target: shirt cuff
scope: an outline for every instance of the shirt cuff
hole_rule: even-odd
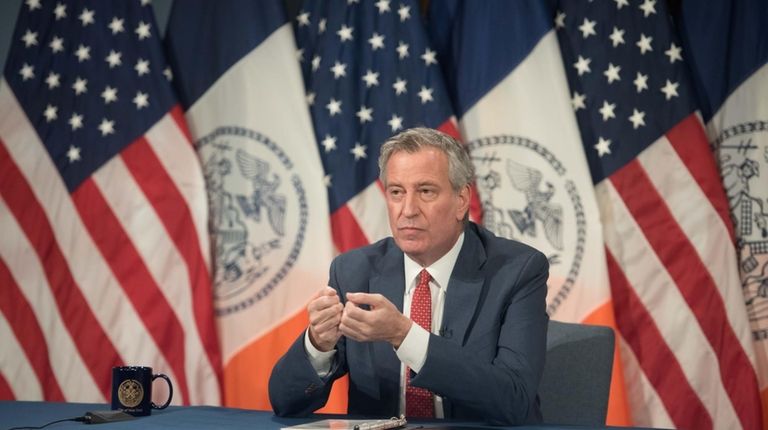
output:
[[[421,370],[426,360],[430,333],[414,322],[409,331],[403,340],[399,348],[395,351],[398,358],[413,371],[417,373]]]
[[[320,378],[324,378],[329,374],[336,352],[335,348],[327,352],[323,352],[314,347],[309,337],[309,329],[305,330],[304,345],[310,362]]]

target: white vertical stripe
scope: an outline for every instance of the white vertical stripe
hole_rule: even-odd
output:
[[[768,112],[768,102],[765,96],[765,92],[768,87],[768,64],[764,64],[758,68],[740,85],[731,93],[707,125],[707,131],[710,139],[714,140],[720,133],[728,128],[741,123],[760,120],[764,121]]]
[[[740,124],[764,121],[768,118],[768,99],[766,95],[768,88],[768,64],[763,64],[757,69],[740,85],[731,93],[707,125],[707,130],[710,141],[714,141],[726,130]],[[764,130],[757,133],[743,134],[744,139],[748,136],[752,137],[751,144],[757,148],[747,157],[758,164],[759,175],[748,180],[749,194],[768,203],[768,179],[768,136]],[[757,374],[764,397],[768,388],[768,339],[753,340],[758,368]],[[741,274],[744,284],[750,279],[749,286],[743,290],[747,296],[754,296],[757,282],[765,278],[764,269],[768,259],[768,254],[750,255],[758,264],[754,269]],[[720,147],[718,157],[724,161],[720,164],[721,170],[731,163],[739,164],[744,162],[736,159],[733,150]],[[755,333],[765,333],[768,328],[768,318],[754,318],[750,323]],[[768,299],[757,297],[753,305],[757,314],[761,306],[768,306]],[[722,171],[725,182],[732,182],[738,174]],[[760,241],[760,235],[754,230],[752,236],[741,238],[747,242]],[[738,205],[730,210],[735,219],[747,217],[735,212],[744,206]],[[722,143],[728,145],[735,142],[732,138]],[[764,408],[764,415],[768,415],[768,408]],[[748,254],[746,253],[740,258],[746,258]],[[764,416],[764,420],[768,421],[768,416]],[[737,237],[741,235],[737,231]]]
[[[134,181],[133,177],[120,157],[115,157],[93,175],[94,180],[115,215],[131,240],[144,263],[174,312],[174,317],[178,319],[184,331],[185,372],[188,377],[190,400],[194,404],[202,403],[209,404],[217,402],[219,397],[216,377],[208,361],[208,357],[201,343],[194,316],[190,284],[186,263],[179,253],[153,208],[151,204]],[[153,357],[144,357],[139,350],[139,357],[125,357],[127,362],[139,362]],[[173,370],[169,367],[161,367],[174,380]],[[181,395],[175,398],[181,405]],[[202,366],[206,374],[198,372]]]
[[[366,236],[369,243],[372,243],[391,235],[387,212],[387,207],[385,197],[379,185],[378,181],[375,181],[347,202],[347,206],[355,217],[360,227]]]
[[[606,265],[599,210],[595,199],[593,185],[571,101],[570,93],[555,31],[549,30],[520,64],[512,70],[463,115],[460,122],[463,134],[468,141],[494,136],[514,136],[532,140],[537,149],[510,144],[493,146],[493,158],[504,161],[499,163],[475,162],[478,175],[484,175],[492,171],[499,174],[500,181],[495,191],[480,190],[486,194],[481,196],[486,205],[492,204],[503,210],[496,211],[497,222],[514,225],[506,211],[525,206],[525,197],[510,181],[505,164],[508,159],[542,173],[544,182],[552,183],[555,187],[551,202],[562,206],[562,226],[563,249],[557,250],[540,231],[537,237],[515,232],[516,238],[550,255],[558,254],[558,263],[553,262],[550,269],[548,304],[552,305],[558,293],[562,294],[551,318],[564,321],[581,321],[610,299]],[[561,163],[564,173],[559,175],[539,151],[547,150]],[[583,212],[579,215],[565,187],[572,186],[573,193],[579,197]],[[584,244],[578,243],[577,215],[584,216]],[[472,155],[479,158],[488,153],[482,148],[475,148]],[[569,290],[560,288],[570,276],[573,282]],[[575,273],[571,273],[576,258],[582,259]]]
[[[674,428],[674,423],[667,412],[666,407],[653,386],[647,378],[634,353],[622,338],[617,338],[625,379],[631,383],[626,384],[627,401],[631,405],[642,405],[642,407],[630,408],[631,419],[634,426],[645,427]]]
[[[239,351],[274,327],[302,310],[313,293],[327,282],[328,269],[333,253],[327,194],[323,179],[324,174],[303,90],[303,80],[295,55],[296,48],[291,24],[287,23],[273,32],[260,44],[224,72],[189,109],[186,114],[192,134],[198,139],[208,135],[220,127],[241,127],[255,131],[269,138],[289,157],[293,166],[291,173],[299,176],[305,192],[308,214],[306,230],[300,252],[293,265],[275,289],[246,309],[222,315],[218,318],[224,365]],[[241,297],[253,294],[268,283],[264,276],[253,284]],[[264,258],[265,265],[280,267],[286,260],[278,260],[276,252]],[[287,237],[294,237],[291,229],[298,230],[298,223],[287,219]],[[241,183],[228,188],[228,192],[242,185],[249,189],[253,186],[244,179]],[[297,219],[296,209],[288,208],[292,211],[286,215]],[[265,371],[263,363],[254,363],[255,368]],[[249,237],[253,242],[257,243],[263,238]],[[265,151],[270,149],[258,147],[253,151]],[[286,176],[283,183],[290,184]]]
[[[205,187],[201,164],[192,144],[187,142],[187,137],[178,126],[170,114],[166,114],[161,120],[146,132],[146,140],[157,156],[186,202],[194,223],[200,248],[207,268],[211,273],[210,249],[208,227],[207,197],[204,191]]]
[[[103,402],[104,398],[82,358],[62,319],[54,297],[49,286],[44,270],[35,251],[3,199],[0,199],[0,238],[0,257],[5,263],[29,304],[42,331],[47,346],[52,370],[67,401]],[[23,353],[13,358],[12,362],[28,360]],[[35,379],[29,379],[29,384],[36,386],[40,383]],[[20,399],[29,400],[38,399],[35,397],[18,396]],[[5,340],[0,350],[5,351],[6,345]],[[5,369],[14,368],[3,365],[0,368]],[[25,387],[24,391],[32,390],[32,387]],[[16,362],[15,367],[22,366]],[[0,339],[7,339],[3,335]]]
[[[638,156],[639,161],[648,174],[649,178],[669,208],[673,216],[694,248],[714,282],[723,300],[727,313],[728,320],[751,363],[755,367],[756,360],[737,267],[735,247],[725,224],[697,183],[666,137],[663,136]]]
[[[80,217],[63,182],[44,147],[4,80],[0,84],[0,106],[7,106],[6,115],[0,116],[0,138],[9,143],[8,150],[22,172],[49,220],[53,220],[51,225],[55,238],[63,253],[72,276],[100,325],[119,353],[128,357],[143,357],[147,363],[161,363],[162,357],[154,345],[143,345],[135,340],[147,337],[143,323],[132,306],[126,306],[129,301],[91,237]]]
[[[598,200],[603,211],[604,233],[607,247],[616,260],[647,311],[653,319],[666,343],[677,359],[687,380],[711,415],[714,428],[732,428],[741,425],[723,385],[717,357],[690,308],[682,296],[677,286],[658,257],[610,181],[604,180],[596,186]],[[631,405],[638,408],[643,405]]]
[[[3,377],[8,383],[12,392],[17,400],[42,400],[44,399],[41,385],[23,350],[4,315],[0,311],[0,339],[2,339],[2,346],[0,349],[0,371]]]

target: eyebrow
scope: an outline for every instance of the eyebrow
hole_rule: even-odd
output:
[[[416,189],[417,188],[425,186],[429,186],[438,187],[440,186],[438,182],[434,181],[423,181],[415,184]],[[388,184],[387,184],[386,188],[395,187],[406,188],[404,185],[398,182],[395,182],[388,180]]]
[[[426,181],[424,182],[417,183],[417,189],[418,187],[427,186],[439,186],[438,182]]]

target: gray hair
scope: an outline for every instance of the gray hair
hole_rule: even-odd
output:
[[[410,153],[414,153],[426,147],[433,147],[445,153],[448,159],[448,172],[449,180],[453,189],[458,192],[463,187],[471,183],[474,177],[474,168],[467,149],[459,142],[450,136],[437,130],[421,127],[408,129],[389,138],[381,147],[378,163],[381,181],[386,187],[386,165],[390,157],[396,152],[403,151]]]

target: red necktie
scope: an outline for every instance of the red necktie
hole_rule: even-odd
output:
[[[431,332],[431,321],[432,317],[431,306],[431,295],[429,285],[431,278],[430,274],[424,269],[419,273],[419,280],[414,292],[411,304],[410,313],[410,319],[417,324],[429,332]],[[415,387],[410,385],[410,368],[406,368],[406,417],[434,417],[434,405],[432,393],[424,388]]]

